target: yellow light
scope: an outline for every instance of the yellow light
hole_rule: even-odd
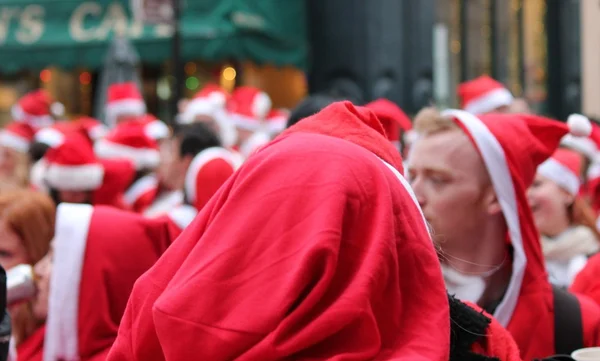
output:
[[[222,75],[222,76],[225,80],[230,81],[234,80],[236,76],[236,70],[232,67],[227,67],[223,70]]]

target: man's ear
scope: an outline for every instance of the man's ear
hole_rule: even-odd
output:
[[[489,215],[497,215],[501,213],[502,209],[500,203],[498,199],[495,191],[492,185],[488,185],[484,191],[483,196],[483,204],[486,210]]]

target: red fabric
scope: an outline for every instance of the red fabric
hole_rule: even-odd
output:
[[[79,329],[78,336],[81,361],[92,360],[105,360],[106,355],[116,337],[120,321],[125,309],[130,293],[137,278],[152,266],[178,234],[166,221],[157,219],[147,219],[135,214],[121,211],[108,207],[95,207],[89,227],[79,292],[79,304],[78,317]]]
[[[393,153],[393,148],[372,125],[374,115],[345,103],[335,103],[312,119],[304,120],[257,153],[225,184],[151,270],[137,281],[116,341],[108,360],[274,360],[286,359],[307,360],[447,360],[449,355],[449,314],[447,298],[437,258],[419,210],[394,174],[366,148],[338,138],[351,138],[382,154]],[[320,123],[331,136],[318,134]]]
[[[221,158],[217,158],[206,162],[198,172],[196,176],[196,195],[192,205],[199,211],[205,206],[212,197],[234,172],[234,168],[232,164],[226,160]]]
[[[470,102],[478,100],[485,96],[490,92],[499,89],[505,88],[503,84],[490,77],[485,75],[479,77],[472,80],[461,83],[457,88],[457,93],[461,100],[461,108],[466,109],[464,108],[468,106]]]
[[[394,103],[386,99],[379,99],[366,105],[366,107],[373,111],[380,121],[385,129],[388,140],[393,141],[398,141],[400,138],[400,129],[404,132],[408,131],[412,129],[412,123],[410,119],[403,110]]]
[[[50,94],[45,90],[40,89],[29,92],[19,99],[18,104],[22,110],[25,114],[25,119],[14,119],[20,121],[27,121],[27,116],[41,116],[50,115],[50,109],[52,101]]]
[[[516,343],[509,332],[499,324],[497,320],[483,310],[478,306],[468,302],[464,302],[472,308],[482,313],[491,320],[484,337],[481,337],[477,343],[473,345],[472,350],[473,352],[490,357],[494,357],[502,361],[521,361],[520,351]]]
[[[570,291],[586,296],[590,298],[600,305],[600,280],[597,275],[600,275],[600,254],[596,254],[589,259],[585,267],[579,272],[570,288]]]
[[[45,332],[45,326],[41,326],[31,335],[17,346],[17,361],[43,361],[43,348]]]
[[[104,175],[102,185],[92,193],[92,205],[109,205],[120,209],[129,210],[129,206],[125,204],[122,196],[135,177],[136,171],[133,163],[125,159],[105,159],[99,161],[102,165],[104,169]]]
[[[581,174],[582,170],[583,160],[581,156],[578,152],[569,149],[563,148],[558,148],[552,156],[552,160],[553,159],[570,170],[575,176],[579,178]]]
[[[111,104],[109,103],[125,100],[139,100],[143,101],[143,98],[135,83],[133,82],[126,82],[124,83],[120,83],[109,86],[107,93],[107,103]]]
[[[487,114],[478,116],[502,146],[508,165],[514,187],[524,251],[527,261],[516,307],[507,328],[520,348],[522,359],[527,360],[546,357],[554,353],[554,334],[553,293],[547,278],[539,237],[527,199],[526,192],[533,181],[537,166],[551,156],[558,146],[561,138],[570,131],[565,123],[534,115]],[[596,325],[584,328],[584,338],[589,339],[594,338]],[[457,122],[471,139],[476,148],[476,143],[466,127],[462,123]],[[584,313],[584,323],[593,323],[593,319],[585,319],[587,317]]]

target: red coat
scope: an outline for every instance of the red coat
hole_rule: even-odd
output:
[[[42,326],[34,331],[34,333],[20,343],[17,348],[17,361],[42,361],[43,357],[43,349],[45,333],[45,326]]]
[[[600,322],[600,279],[598,276],[600,273],[600,253],[590,258],[583,270],[577,275],[570,289],[571,292],[575,293],[580,301],[583,315],[585,328],[589,330],[585,335],[585,346],[596,346],[600,345],[600,333],[597,326]]]

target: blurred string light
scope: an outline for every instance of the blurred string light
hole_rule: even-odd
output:
[[[233,67],[229,66],[225,66],[221,72],[220,77],[220,83],[222,87],[228,91],[232,91],[235,86],[235,81],[237,74],[236,70]]]
[[[157,83],[157,89],[156,87],[157,96],[162,100],[166,100],[170,98],[171,94],[171,90],[169,81],[169,77],[162,77]]]
[[[51,82],[52,74],[51,70],[47,69],[45,69],[40,72],[40,80],[45,83]]]
[[[227,67],[223,70],[222,75],[225,81],[233,81],[236,77],[236,70],[232,67]]]
[[[197,69],[197,67],[195,63],[193,62],[189,62],[185,64],[184,69],[184,70],[187,75],[193,75],[196,73]]]
[[[199,86],[199,81],[197,77],[193,76],[192,77],[188,77],[186,80],[186,85],[187,89],[192,90],[196,90]]]
[[[82,72],[79,76],[79,80],[82,85],[88,85],[91,83],[92,77],[90,73],[88,72]]]

